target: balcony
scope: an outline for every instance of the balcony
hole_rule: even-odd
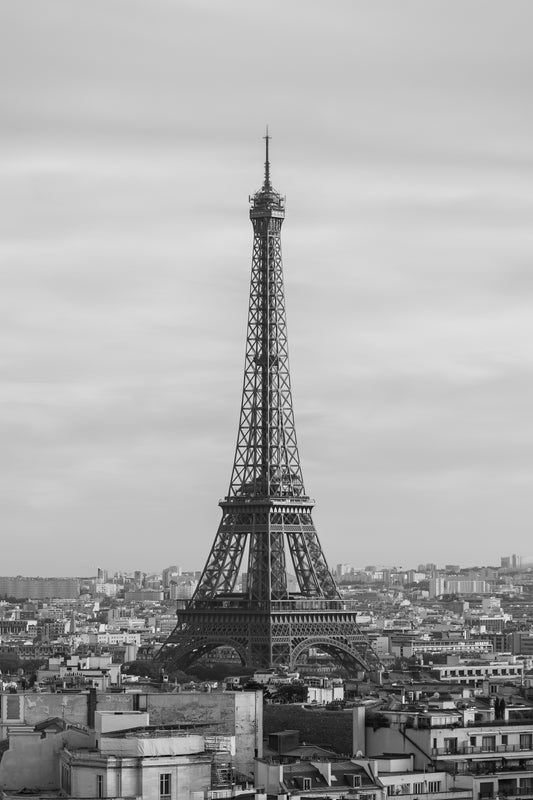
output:
[[[400,797],[407,800],[418,800],[422,797],[426,800],[445,800],[445,798],[456,800],[472,800],[472,791],[468,789],[461,789],[451,788],[446,791],[433,792],[426,790],[422,792],[405,793],[401,792]]]
[[[509,800],[514,800],[514,798],[533,798],[533,782],[531,777],[519,777],[521,778],[504,779],[500,779],[498,783],[498,794],[500,798],[509,798]]]
[[[475,746],[463,744],[458,744],[456,748],[432,748],[431,753],[432,757],[449,756],[453,757],[459,755],[496,755],[509,753],[529,755],[533,754],[533,746],[522,747],[519,745],[509,745],[479,746]]]
[[[518,789],[510,793],[506,793],[499,788],[496,795],[493,793],[489,794],[483,793],[478,793],[478,800],[493,800],[497,797],[501,800],[526,800],[529,798],[533,798],[533,790],[529,789],[523,792]]]
[[[508,780],[511,775],[515,779],[523,779],[533,774],[533,762],[524,762],[520,759],[515,759],[502,764],[495,760],[463,761],[459,760],[447,761],[442,764],[442,768],[449,774],[458,775],[497,777],[500,782],[500,790],[499,794],[501,797],[503,789],[501,787],[502,781]]]
[[[289,599],[263,602],[258,600],[252,600],[242,593],[229,593],[208,599],[196,598],[183,611],[205,609],[209,611],[216,609],[236,608],[256,612],[276,613],[293,612],[301,613],[312,612],[318,612],[329,613],[334,612],[356,614],[360,608],[359,602],[339,598],[333,599],[327,599],[316,597],[297,596]],[[186,599],[184,602],[189,603]]]
[[[518,727],[522,726],[526,729],[531,729],[533,726],[533,715],[525,713],[523,717],[516,716],[512,718],[499,720],[477,720],[467,723],[467,728],[484,728],[489,727],[496,728],[512,726]],[[510,709],[510,713],[515,714],[519,713],[514,709]]]
[[[354,601],[339,599],[328,599],[308,597],[298,597],[298,598],[276,601],[272,601],[270,605],[273,612],[280,611],[296,611],[300,612],[313,611],[323,611],[327,612],[336,611],[344,611],[352,613],[356,613],[360,608],[360,604]]]

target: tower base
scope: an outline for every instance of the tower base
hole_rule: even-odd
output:
[[[350,672],[370,669],[376,666],[377,659],[368,642],[356,624],[356,613],[349,607],[353,604],[343,600],[303,599],[299,598],[271,602],[268,609],[260,608],[258,604],[238,595],[229,595],[205,602],[193,601],[186,610],[178,611],[176,628],[158,653],[158,659],[185,670],[195,661],[218,647],[230,647],[236,652],[243,666],[263,669],[281,667],[294,668],[301,655],[314,647],[324,652]]]

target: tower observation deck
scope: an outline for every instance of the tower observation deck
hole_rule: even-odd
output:
[[[290,379],[280,230],[285,216],[285,198],[271,186],[269,149],[270,139],[267,132],[263,186],[250,199],[250,217],[253,228],[253,248],[242,401],[233,468],[227,495],[220,502],[222,518],[195,593],[186,608],[178,611],[176,627],[159,652],[158,658],[184,668],[217,647],[233,647],[244,665],[256,667],[294,666],[313,647],[324,652],[349,669],[369,669],[377,660],[356,622],[355,604],[342,599],[326,561],[311,517],[314,503],[305,490],[297,444]],[[290,585],[290,571],[296,579]]]

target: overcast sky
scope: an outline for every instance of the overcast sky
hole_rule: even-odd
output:
[[[264,124],[270,124],[273,184],[288,198],[283,245],[293,397],[306,491],[317,500],[314,521],[329,564],[493,564],[509,552],[530,556],[533,509],[533,50],[531,1],[334,0],[270,0],[265,4],[249,0],[3,0],[0,11],[0,483],[1,574],[94,574],[97,568],[152,571],[172,564],[201,569],[221,519],[217,501],[228,489],[240,407],[252,241],[247,197],[262,184]]]

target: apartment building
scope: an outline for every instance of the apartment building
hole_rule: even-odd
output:
[[[78,598],[80,593],[80,583],[77,578],[65,577],[48,578],[19,576],[15,577],[0,576],[0,597],[14,597],[20,599],[43,599],[50,598],[73,599]]]
[[[516,721],[505,719],[494,719],[494,710],[491,706],[481,713],[473,707],[458,711],[385,711],[365,726],[364,745],[368,758],[383,752],[408,753],[413,755],[415,767],[430,772],[445,772],[453,776],[455,787],[472,791],[473,799],[533,796],[533,709],[529,709],[531,717]]]
[[[175,728],[158,729],[147,726],[139,727],[137,714],[101,714],[97,712],[95,721],[96,733],[96,747],[64,747],[59,753],[60,787],[64,796],[72,798],[134,797],[141,798],[164,798],[168,800],[186,800],[204,793],[205,789],[211,786],[211,754],[206,751],[204,736],[188,733]],[[111,722],[112,728],[107,727]]]
[[[524,672],[524,664],[518,661],[511,661],[465,662],[454,665],[435,665],[432,669],[433,674],[441,681],[471,686],[481,686],[485,680],[504,682],[522,683]]]

